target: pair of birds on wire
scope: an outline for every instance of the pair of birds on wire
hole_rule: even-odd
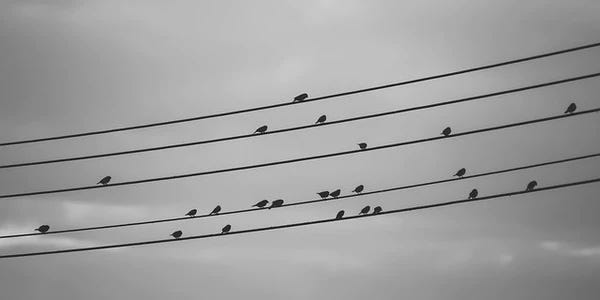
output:
[[[183,232],[181,230],[177,230],[170,234],[173,238],[178,239],[182,237],[183,236]],[[231,226],[232,225],[228,224],[222,228],[221,233],[221,234],[225,234],[230,232],[231,228]]]
[[[364,207],[363,207],[359,213],[359,215],[367,215],[371,211],[371,207],[368,205]],[[372,214],[378,214],[382,212],[383,210],[381,206],[376,206],[373,210]],[[344,210],[340,210],[336,215],[335,219],[340,220],[338,219],[342,219],[345,213],[345,211]]]
[[[208,214],[211,215],[217,215],[221,210],[222,209],[220,205],[218,205]],[[186,213],[186,216],[192,217],[196,216],[196,215],[198,211],[197,209],[193,209]]]
[[[527,184],[525,191],[528,192],[530,192],[534,190],[537,186],[538,185],[537,181],[533,180]],[[477,189],[473,189],[469,194],[468,199],[476,199],[478,196],[478,191]]]
[[[263,125],[256,129],[253,134],[263,134],[267,132],[268,128],[268,126],[267,125]],[[327,116],[325,115],[321,115],[317,120],[314,125],[318,124],[322,124],[326,122],[327,118]]]

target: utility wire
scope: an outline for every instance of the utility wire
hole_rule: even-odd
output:
[[[49,137],[7,142],[0,143],[0,146],[5,146],[31,143],[80,137],[110,133],[115,132],[155,127],[206,119],[270,109],[287,106],[346,96],[405,85],[432,80],[488,69],[534,60],[566,53],[573,52],[600,46],[600,43],[593,43],[576,47],[527,57],[471,68],[464,69],[456,71],[394,83],[356,90],[307,99],[300,102],[288,102],[237,110],[233,111],[167,121],[115,128]]]
[[[228,235],[245,234],[254,232],[267,231],[318,224],[363,218],[374,217],[382,215],[406,212],[460,204],[494,199],[498,198],[558,189],[600,182],[600,178],[585,180],[550,186],[537,188],[533,190],[524,190],[491,195],[472,199],[466,199],[437,203],[385,211],[375,214],[349,216],[341,219],[325,219],[294,223],[266,227],[262,227],[229,232],[225,234],[216,233],[210,234],[183,237],[176,239],[165,239],[126,243],[105,245],[88,247],[64,249],[3,255],[0,255],[0,259],[9,258],[44,255],[64,253],[78,252],[127,247],[166,243],[177,242],[195,239],[201,239],[215,237],[222,237]]]
[[[4,165],[0,165],[0,169],[3,169],[38,165],[92,159],[154,151],[205,144],[256,137],[266,135],[306,129],[350,122],[367,119],[374,118],[420,110],[449,105],[514,93],[560,84],[592,78],[600,76],[600,72],[589,74],[565,79],[506,90],[469,97],[461,98],[448,101],[396,110],[332,121],[319,124],[313,124],[270,131],[260,134],[249,134],[219,138],[208,140],[166,145],[162,146],[99,154],[74,157],[28,162]]]
[[[292,159],[229,168],[200,172],[175,175],[162,177],[158,177],[129,181],[115,183],[104,185],[83,186],[77,187],[50,190],[20,193],[0,195],[0,198],[10,198],[46,194],[67,192],[120,186],[178,179],[190,177],[200,176],[245,170],[299,162],[341,156],[390,148],[439,140],[452,138],[515,127],[573,117],[593,113],[600,112],[600,108],[548,117],[496,126],[456,133],[448,136],[438,136],[416,140],[395,143],[372,147],[366,149],[345,151]]]
[[[451,182],[459,180],[469,179],[528,169],[557,164],[599,157],[600,153],[586,155],[557,160],[511,168],[487,172],[464,176],[461,178],[454,178],[432,181],[422,183],[400,186],[384,189],[369,191],[356,194],[343,195],[336,198],[310,200],[284,204],[280,207],[304,205],[308,204],[333,201],[341,199],[357,197],[402,190],[439,184]],[[0,237],[0,239],[24,237],[28,236],[58,234],[85,231],[97,230],[113,228],[134,226],[159,223],[191,220],[201,218],[235,214],[239,214],[264,210],[269,208],[254,208],[221,212],[218,214],[212,214],[198,215],[190,217],[180,217],[159,219],[144,221],[106,225],[99,226],[49,231],[45,233],[36,232],[30,233],[6,235]]]

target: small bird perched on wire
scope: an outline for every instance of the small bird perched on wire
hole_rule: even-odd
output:
[[[445,136],[449,136],[451,133],[451,129],[450,127],[446,127],[442,132],[441,134]]]
[[[477,198],[478,194],[478,190],[476,189],[474,189],[470,192],[468,200],[469,199],[473,199]]]
[[[217,205],[212,211],[209,215],[214,215],[218,214],[221,210],[221,206],[219,205]]]
[[[568,114],[575,112],[577,108],[576,104],[575,103],[571,103],[568,107],[565,112],[565,114],[570,113]]]
[[[294,96],[293,102],[301,102],[307,99],[308,98],[308,94],[307,93],[303,93],[299,95],[298,94],[295,98]]]
[[[331,197],[336,198],[340,196],[341,192],[341,191],[342,190],[338,189],[334,191],[329,194]]]
[[[221,233],[223,234],[227,233],[231,230],[231,226],[232,225],[228,224],[222,228],[222,232]]]
[[[339,219],[338,220],[343,218],[344,212],[344,210],[340,210],[336,215],[335,219]]]
[[[192,217],[196,215],[197,213],[197,209],[194,209],[190,210],[187,214],[186,212],[186,216]]]
[[[360,194],[364,189],[364,185],[359,185],[352,191],[355,192],[356,194]]]
[[[378,214],[382,212],[382,207],[380,206],[376,206],[373,211],[373,214]]]
[[[251,207],[257,207],[261,208],[265,207],[268,203],[270,201],[266,200],[262,200],[258,202]]]
[[[176,231],[169,235],[175,238],[176,239],[180,238],[182,235],[183,234],[181,230],[177,230],[179,231]]]
[[[364,143],[359,143],[357,144],[361,150],[365,150],[367,147],[367,143],[366,143],[362,142]]]
[[[329,191],[324,191],[317,193],[322,199],[326,199],[330,194]]]
[[[464,168],[462,168],[458,170],[454,175],[455,176],[461,178],[466,174],[466,169]]]
[[[319,123],[321,124],[325,122],[326,120],[326,115],[323,115],[319,117],[315,124],[319,124]]]
[[[262,126],[258,128],[257,128],[253,134],[260,133],[258,134],[262,134],[266,132],[268,128],[268,126],[266,125],[264,125]]]
[[[41,233],[45,233],[49,231],[50,227],[49,225],[43,225],[39,226],[36,230],[35,228],[35,231],[39,231]]]
[[[271,202],[271,207],[270,205],[269,209],[273,208],[280,207],[283,205],[284,201],[283,199],[277,199],[279,200],[275,200]]]
[[[526,188],[526,191],[530,191],[534,190],[538,183],[536,183],[538,182],[534,180],[530,182],[529,182]]]
[[[110,176],[106,176],[100,180],[97,184],[107,185],[110,181],[112,177]]]
[[[366,206],[360,211],[359,215],[368,214],[370,210],[370,206],[366,205],[368,206]]]

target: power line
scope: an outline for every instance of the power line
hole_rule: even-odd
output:
[[[345,151],[306,157],[277,161],[265,163],[200,172],[183,174],[161,177],[157,177],[130,181],[120,182],[104,185],[85,186],[50,190],[0,195],[0,198],[10,198],[46,194],[67,192],[120,186],[178,179],[190,177],[200,176],[245,170],[298,162],[321,159],[377,150],[427,142],[463,136],[521,126],[537,123],[584,115],[597,112],[600,112],[600,108],[588,110],[573,113],[554,116],[490,127],[457,133],[447,136],[438,136],[416,140],[389,144],[358,150]]]
[[[415,79],[394,83],[356,90],[307,99],[301,102],[288,102],[231,111],[188,118],[152,123],[101,130],[84,132],[50,137],[23,140],[0,143],[0,146],[5,146],[55,140],[65,139],[124,131],[154,127],[169,125],[205,119],[214,118],[257,111],[264,110],[293,105],[340,97],[394,87],[438,79],[467,73],[509,65],[577,51],[596,47],[600,46],[600,43],[593,43],[576,47],[527,57],[518,59],[471,68]]]
[[[245,234],[254,232],[267,231],[318,224],[341,221],[345,221],[353,219],[372,217],[389,214],[428,209],[438,207],[488,200],[498,198],[544,191],[600,182],[600,178],[595,178],[587,180],[537,188],[533,190],[524,190],[491,195],[472,199],[465,199],[410,207],[393,210],[383,211],[377,214],[361,215],[350,216],[339,219],[325,219],[295,223],[235,231],[224,234],[217,233],[184,237],[176,239],[167,239],[115,244],[87,247],[23,253],[4,255],[0,255],[0,259],[5,258],[9,258],[44,255],[88,251],[128,247],[145,245],[166,243],[197,239],[216,237],[221,237],[226,235]]]
[[[269,134],[273,134],[287,132],[350,122],[367,119],[374,118],[420,110],[449,105],[497,96],[520,92],[555,85],[592,78],[600,76],[600,72],[589,74],[570,78],[506,90],[469,97],[461,98],[448,101],[396,110],[344,119],[318,124],[313,124],[270,131],[260,134],[249,134],[219,138],[207,140],[175,144],[130,150],[83,156],[19,163],[4,165],[0,165],[0,169],[12,168],[65,162],[100,158],[163,150],[175,148],[192,146],[233,140],[257,137]]]
[[[534,164],[511,168],[487,172],[464,176],[461,178],[453,178],[408,185],[394,187],[385,189],[363,192],[359,194],[355,194],[343,195],[336,198],[309,200],[291,203],[283,204],[282,207],[303,205],[309,204],[332,201],[341,199],[357,197],[402,190],[451,182],[459,180],[476,178],[527,169],[563,163],[593,158],[600,156],[600,153],[580,156]],[[33,233],[16,234],[0,236],[0,239],[24,237],[28,236],[57,234],[105,229],[143,225],[168,222],[192,220],[194,219],[226,215],[240,214],[244,213],[260,211],[268,208],[251,208],[249,209],[236,210],[212,214],[198,215],[190,217],[185,217],[167,218],[144,221],[116,224],[60,230],[49,231],[45,233],[41,233],[37,232]]]

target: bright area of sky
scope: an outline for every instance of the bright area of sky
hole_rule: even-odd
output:
[[[3,1],[0,5],[0,142],[153,122],[289,101],[302,91],[316,96],[426,76],[600,41],[600,1],[585,1],[422,1]],[[199,296],[209,299],[499,299],[596,299],[600,289],[600,184],[484,202],[278,231],[113,250],[0,260],[0,299],[181,299]],[[600,115],[594,114],[526,127],[317,161],[150,184],[1,200],[0,207],[0,234],[30,232],[42,223],[60,229],[178,216],[195,207],[203,214],[220,204],[224,211],[245,208],[259,200],[282,198],[289,202],[314,199],[317,191],[341,188],[344,195],[360,183],[369,190],[447,178],[462,166],[475,173],[599,152]],[[456,132],[559,114],[573,101],[582,110],[600,107],[600,79],[587,80],[469,103],[298,132],[130,156],[0,170],[0,194],[95,184],[102,177],[110,174],[115,182],[207,170],[355,149],[359,141],[374,145],[435,136],[448,125]],[[331,120],[436,102],[600,71],[600,52],[597,48],[517,65],[403,87],[260,112],[152,129],[76,139],[0,148],[1,164],[97,153],[249,133],[265,123],[273,129],[312,123],[323,113]],[[474,186],[484,195],[523,189],[532,178],[544,186],[599,176],[600,160],[594,159],[491,177],[398,192],[248,214],[101,231],[0,240],[0,254],[167,238],[172,231],[183,230],[185,236],[217,232],[229,222],[234,230],[334,216],[340,208],[353,215],[366,205],[395,209],[412,205],[462,199]]]

